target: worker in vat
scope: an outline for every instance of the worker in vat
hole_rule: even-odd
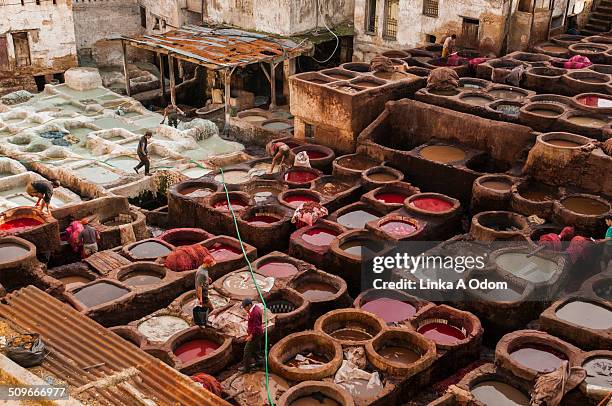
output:
[[[26,191],[30,196],[38,198],[38,200],[34,206],[38,208],[42,201],[42,210],[44,211],[45,207],[50,214],[50,204],[54,191],[54,189],[60,186],[60,182],[56,180],[52,181],[44,180],[35,180],[37,181],[32,181],[26,186]]]
[[[184,116],[185,114],[177,105],[171,104],[164,109],[164,116],[160,124],[163,124],[167,117],[168,120],[168,125],[177,128],[179,120],[179,114]]]
[[[443,44],[442,54],[442,58],[446,58],[450,56],[454,51],[455,53],[456,39],[457,38],[456,34],[452,34],[452,35],[446,38]]]
[[[144,135],[140,139],[137,149],[137,154],[140,161],[138,165],[134,169],[137,174],[139,173],[139,169],[144,166],[145,170],[145,176],[151,176],[149,171],[150,167],[150,161],[148,155],[148,144],[153,135],[151,131],[146,131]]]
[[[82,246],[82,258],[84,259],[98,252],[98,243],[100,239],[100,234],[98,230],[91,226],[88,219],[82,219],[81,222],[83,226],[83,230],[79,233],[79,242]]]
[[[209,275],[209,268],[215,265],[216,263],[215,259],[209,253],[205,256],[201,265],[197,270],[195,276],[195,283],[196,297],[200,307],[204,312],[205,316],[202,324],[206,324],[207,316],[213,309],[212,303],[209,297],[209,286],[212,281]]]
[[[272,142],[267,147],[269,155],[273,158],[272,160],[272,164],[270,168],[269,173],[273,173],[275,166],[278,165],[281,169],[285,162],[290,162],[291,155],[291,151],[290,147],[286,144],[282,142]]]
[[[251,370],[253,358],[258,357],[260,352],[264,336],[263,321],[263,315],[261,307],[253,304],[252,300],[246,297],[242,302],[241,307],[248,313],[247,330],[247,334],[245,338],[245,346],[243,356],[243,366],[239,368],[240,371],[247,372]]]

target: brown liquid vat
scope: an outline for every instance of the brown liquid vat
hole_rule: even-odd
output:
[[[606,93],[606,84],[610,82],[610,75],[600,73],[595,71],[587,70],[581,71],[572,71],[562,76],[561,80],[564,85],[570,90],[571,94],[587,93],[591,92],[600,93]]]
[[[350,154],[337,157],[333,163],[333,175],[340,176],[360,176],[367,169],[380,165],[381,163],[365,155],[359,154]]]
[[[291,280],[288,284],[289,287],[297,291],[304,296],[306,300],[310,302],[311,316],[315,318],[332,310],[350,305],[351,300],[347,291],[347,284],[345,280],[335,275],[315,269],[308,269]]]
[[[529,227],[525,217],[516,213],[507,211],[489,211],[479,213],[472,218],[470,233],[476,240],[482,241],[511,240],[520,239],[524,237]]]
[[[382,166],[377,166],[368,169],[363,172],[361,176],[362,184],[366,190],[371,190],[384,185],[391,184],[405,180],[402,172],[390,167]]]
[[[588,235],[595,235],[600,234],[605,228],[605,219],[610,217],[612,213],[612,206],[610,202],[602,197],[594,195],[584,194],[569,194],[554,203],[553,210],[553,220],[559,223],[574,226],[580,232],[586,233]]]
[[[36,247],[33,243],[21,238],[13,236],[7,236],[0,239],[0,269],[5,274],[11,270],[15,269],[16,270],[27,268],[34,265],[36,261]]]
[[[134,299],[135,293],[129,288],[115,280],[111,279],[99,279],[87,284],[85,284],[71,291],[64,292],[64,296],[71,305],[81,312],[90,315],[92,313],[103,314],[113,309],[124,307],[128,305]],[[100,322],[97,317],[93,317],[96,321]]]
[[[581,42],[585,37],[586,36],[578,35],[565,34],[561,34],[556,36],[550,38],[550,39],[553,43],[567,47],[568,47],[573,44]]]
[[[342,364],[343,357],[342,348],[340,344],[321,332],[313,331],[307,331],[290,334],[275,344],[271,349],[269,353],[269,364],[272,371],[284,378],[291,381],[298,382],[312,380],[320,380],[333,375]],[[307,369],[300,368],[286,365],[299,354],[307,356],[310,354],[316,354],[327,361],[320,365]]]
[[[175,247],[160,239],[152,238],[139,241],[136,242],[123,247],[122,252],[124,256],[132,261],[153,261],[164,258],[173,251]]]
[[[612,301],[612,272],[603,272],[595,275],[585,281],[582,285],[580,289],[580,294],[585,296],[603,300]]]
[[[363,345],[372,340],[386,329],[386,325],[382,319],[372,313],[356,309],[337,309],[329,312],[319,317],[315,323],[314,327],[315,331],[321,332],[344,347],[349,346]]]
[[[558,188],[540,183],[532,180],[524,180],[512,186],[512,195],[510,203],[510,208],[514,211],[524,215],[530,215],[534,214],[542,218],[548,219],[552,216],[553,203],[558,197]]]
[[[316,395],[318,400],[322,395],[325,400],[330,400],[337,403],[340,406],[354,406],[354,402],[350,393],[340,386],[331,382],[313,381],[304,381],[292,387],[282,395],[276,404],[279,406],[290,406],[295,405],[297,401],[308,399],[303,405],[309,404],[313,402],[320,403],[311,395]]]
[[[149,289],[163,285],[174,279],[177,277],[175,273],[170,271],[165,267],[154,262],[139,262],[124,267],[115,272],[112,272],[108,275],[115,277],[118,281],[135,290]]]
[[[565,58],[569,57],[569,51],[566,47],[556,44],[549,42],[545,42],[533,46],[533,50],[538,53],[547,55],[556,58]]]
[[[111,249],[122,245],[121,232],[121,227],[131,227],[134,232],[137,241],[145,238],[149,236],[148,231],[146,227],[147,221],[145,214],[141,211],[130,207],[126,215],[120,213],[119,215],[105,218],[101,218],[92,222],[94,226],[100,233],[100,240],[98,243],[99,250]]]
[[[557,118],[561,116],[565,111],[565,107],[556,104],[541,102],[530,102],[521,108],[519,114],[519,118],[521,122],[539,131],[548,131],[556,124]]]
[[[264,205],[275,204],[279,202],[278,196],[284,191],[288,190],[288,186],[280,184],[277,180],[253,180],[239,188],[250,196],[251,204],[256,206],[259,205]]]
[[[608,46],[601,44],[585,43],[581,42],[579,43],[575,43],[568,46],[570,53],[574,55],[579,55],[588,57],[593,63],[605,63],[606,61],[605,54],[608,50]]]
[[[515,178],[507,175],[485,175],[476,179],[473,184],[471,206],[475,212],[481,211],[502,210],[507,210],[510,205],[510,201],[512,194],[512,187],[515,182]]]

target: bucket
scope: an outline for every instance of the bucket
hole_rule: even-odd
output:
[[[204,326],[207,322],[208,310],[201,306],[198,305],[193,308],[193,316],[194,324],[200,326]]]

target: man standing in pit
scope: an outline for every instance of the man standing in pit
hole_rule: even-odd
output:
[[[42,210],[46,209],[50,214],[50,203],[53,195],[54,189],[60,186],[60,182],[56,180],[52,182],[47,180],[38,180],[27,183],[26,191],[30,196],[38,198],[38,200],[34,206],[38,207],[42,200]]]
[[[259,306],[253,305],[252,299],[246,298],[242,302],[242,308],[248,313],[247,335],[245,339],[246,340],[243,357],[243,365],[239,370],[246,372],[250,371],[252,361],[258,354],[261,348],[264,335],[263,324],[263,315],[262,310]]]
[[[179,120],[178,121],[178,116],[179,114],[184,115],[184,112],[179,108],[175,105],[171,104],[164,109],[164,116],[162,122],[159,124],[163,124],[167,117],[168,119],[168,125],[177,128]]]
[[[98,252],[98,242],[100,239],[100,233],[93,227],[89,223],[89,219],[84,219],[80,222],[83,224],[83,229],[79,235],[79,241],[82,246],[82,258],[84,259]]]
[[[149,168],[150,170],[150,161],[148,155],[148,143],[152,136],[152,131],[147,131],[140,139],[137,149],[137,153],[140,160],[140,162],[134,169],[137,174],[140,168],[144,166],[145,168],[145,175],[148,176],[150,175]]]

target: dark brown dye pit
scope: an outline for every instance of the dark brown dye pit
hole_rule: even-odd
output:
[[[520,195],[527,200],[538,202],[544,202],[553,200],[557,197],[552,194],[542,190],[532,189],[520,190]]]
[[[551,140],[547,140],[546,142],[557,147],[568,148],[573,148],[582,146],[583,144],[576,142],[568,140],[562,139],[553,139]]]
[[[465,152],[459,148],[451,146],[436,145],[434,146],[428,146],[420,150],[420,155],[424,158],[436,162],[443,163],[447,163],[459,161],[465,159]]]
[[[133,247],[129,250],[131,255],[136,259],[157,258],[168,254],[172,251],[167,247],[159,242],[153,241],[148,241],[139,244]]]
[[[350,156],[339,159],[337,163],[341,166],[347,168],[357,170],[365,170],[375,166],[379,165],[377,161],[372,160],[367,157],[363,156]]]
[[[490,92],[488,93],[497,98],[504,99],[509,99],[511,100],[523,98],[525,96],[523,93],[516,91],[508,89],[496,89],[489,91]]]
[[[587,215],[601,215],[607,213],[609,209],[609,207],[599,201],[592,199],[584,197],[571,197],[563,200],[563,206],[572,211],[576,213]]]
[[[304,282],[300,283],[296,286],[296,290],[302,294],[307,300],[312,301],[323,301],[328,300],[334,297],[339,290],[328,284],[320,282]]]
[[[499,191],[508,191],[511,189],[512,183],[507,181],[493,180],[489,180],[481,183],[482,186],[491,189]]]
[[[533,344],[521,348],[510,353],[510,357],[517,362],[528,368],[541,372],[551,372],[559,368],[561,365],[567,358],[564,354],[546,345],[541,345]]]
[[[129,286],[137,286],[152,285],[160,282],[162,279],[159,275],[152,273],[142,271],[144,272],[133,272],[127,275],[125,279],[122,280],[122,282]]]
[[[529,110],[529,112],[535,114],[543,116],[550,117],[558,116],[562,113],[560,113],[554,110],[540,108],[538,109],[533,109]]]
[[[106,282],[99,282],[80,289],[74,293],[75,297],[82,303],[89,308],[115,300],[129,293],[129,290]]]
[[[384,357],[388,361],[405,365],[410,365],[417,361],[421,358],[420,354],[407,347],[395,346],[387,346],[377,350],[378,354]]]
[[[0,261],[5,262],[9,262],[17,259],[22,257],[30,251],[27,248],[21,245],[13,243],[0,243]]]
[[[333,337],[339,340],[356,341],[363,341],[371,339],[372,335],[368,333],[368,332],[358,328],[352,328],[348,327],[346,328],[339,329],[329,334]]]
[[[397,181],[398,177],[395,175],[391,173],[383,172],[377,172],[369,174],[368,173],[367,177],[377,182],[388,182]]]

